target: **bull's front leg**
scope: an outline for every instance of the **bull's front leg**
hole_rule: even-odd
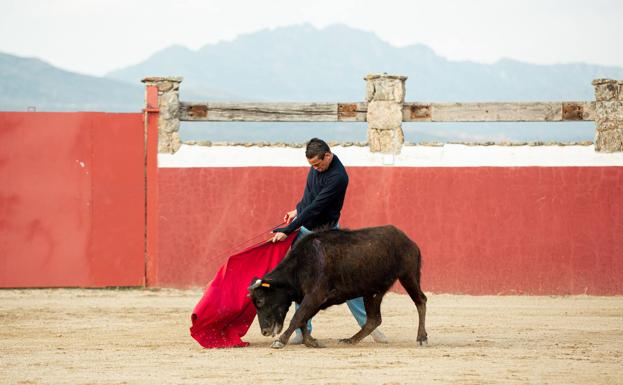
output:
[[[307,323],[319,310],[319,306],[309,296],[305,296],[300,306],[295,312],[291,320],[289,327],[283,332],[279,338],[272,343],[271,347],[277,349],[284,348],[295,329],[301,328],[303,335],[303,342],[305,346],[317,348],[323,347],[311,335],[311,334],[307,328]]]

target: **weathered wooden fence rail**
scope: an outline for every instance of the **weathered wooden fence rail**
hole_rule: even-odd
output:
[[[518,102],[429,103],[404,101],[406,76],[383,75],[366,75],[366,97],[364,102],[309,103],[295,103],[189,102],[179,102],[179,91],[180,77],[151,77],[143,80],[148,87],[155,87],[158,91],[158,106],[147,106],[146,111],[152,111],[155,107],[159,112],[159,152],[176,152],[180,145],[178,130],[181,121],[236,122],[368,122],[368,140],[371,152],[398,153],[404,141],[401,122],[530,122],[595,121],[597,125],[595,144],[596,151],[623,151],[623,81],[600,79],[593,81],[597,101]]]
[[[427,103],[407,102],[402,105],[402,122],[516,122],[565,121],[594,121],[595,102],[499,102],[477,103]],[[355,103],[254,103],[212,102],[208,103],[180,102],[180,121],[245,122],[365,122],[367,117],[368,104],[363,102]]]
[[[361,103],[239,103],[211,102],[207,103],[194,103],[180,102],[180,121],[206,121],[221,122],[225,121],[246,122],[333,122],[342,121],[346,122],[359,121],[366,121],[367,104]]]
[[[405,103],[403,110],[403,121],[408,122],[426,121],[437,122],[527,122],[552,121],[594,121],[595,102],[490,102],[488,103],[432,103],[428,104],[414,103]]]

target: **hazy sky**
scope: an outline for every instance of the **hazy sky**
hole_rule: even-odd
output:
[[[586,62],[596,64],[623,66],[623,0],[380,0],[375,1],[357,0],[278,0],[272,1],[218,0],[0,0],[0,51],[23,56],[34,56],[65,69],[95,75],[142,61],[151,54],[171,44],[179,44],[195,49],[209,43],[233,39],[238,35],[264,29],[303,23],[309,23],[320,28],[336,23],[374,32],[382,39],[396,46],[421,43],[429,46],[441,55],[454,60],[493,62],[503,57],[536,63]]]

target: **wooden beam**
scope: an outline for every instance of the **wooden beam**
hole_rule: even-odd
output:
[[[232,103],[228,102],[192,103],[180,102],[180,121],[199,121],[270,122],[338,122],[338,103]],[[353,119],[348,116],[345,120]]]
[[[535,122],[544,121],[559,121],[568,120],[589,121],[594,119],[594,102],[501,102],[479,103],[410,103],[404,103],[403,112],[403,121],[410,122],[422,121],[441,122],[490,122],[499,121],[516,122],[531,121]]]
[[[520,122],[563,121],[594,121],[595,102],[584,101],[582,102],[514,102],[430,103],[408,102],[403,105],[403,122]],[[367,102],[353,103],[248,103],[226,102],[202,103],[180,102],[180,121],[249,122],[366,122]]]

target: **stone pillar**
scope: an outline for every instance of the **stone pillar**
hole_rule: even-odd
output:
[[[406,76],[401,76],[389,75],[385,74],[370,74],[365,77],[366,83],[366,100],[368,104],[367,112],[368,132],[368,140],[371,152],[380,152],[386,154],[399,154],[404,141],[404,137],[401,125],[403,116],[402,110],[404,102],[405,92],[405,84]]]
[[[623,81],[607,79],[595,79],[592,83],[594,87],[596,100],[595,113],[596,132],[595,145],[595,151],[602,152],[623,152]]]
[[[142,81],[147,86],[156,86],[158,90],[158,103],[159,109],[158,132],[158,153],[174,153],[180,148],[181,144],[179,136],[180,119],[179,86],[183,78],[181,77],[145,77]]]

